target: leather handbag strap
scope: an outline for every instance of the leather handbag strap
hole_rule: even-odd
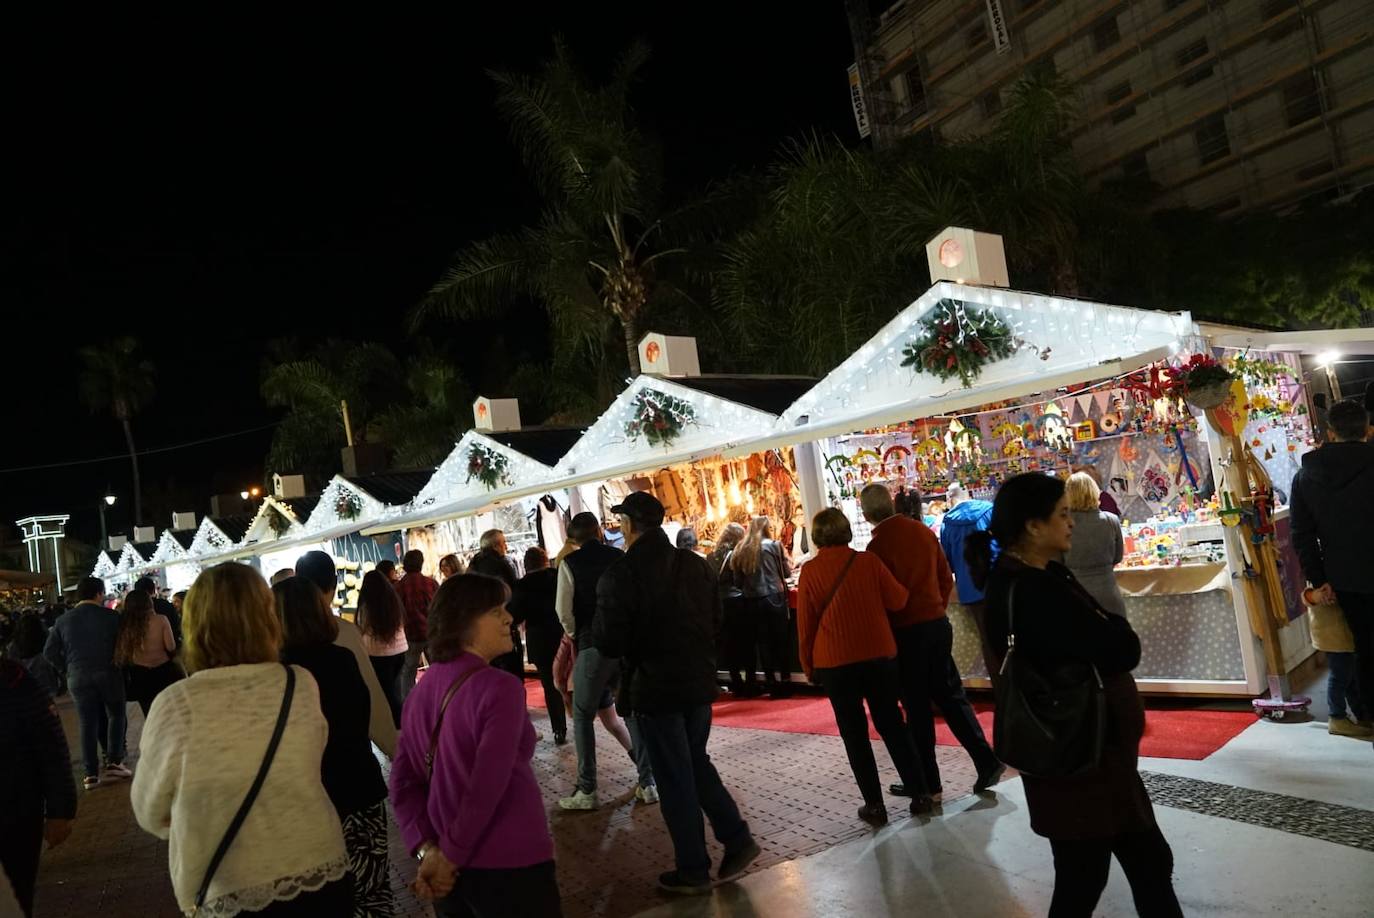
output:
[[[426,784],[432,779],[433,767],[436,756],[442,723],[447,709],[460,688],[473,675],[483,667],[477,666],[462,674],[447,690],[441,704],[436,721],[431,731],[429,747],[425,756],[426,774]]]
[[[820,624],[826,612],[834,600],[854,561],[858,555],[858,551],[852,551],[825,602],[821,607],[817,617],[817,629],[819,629]]]
[[[279,746],[288,720],[294,694],[295,678],[294,669],[283,663],[286,675],[285,690],[273,733],[263,759],[253,783],[221,840],[209,863],[207,870],[196,896],[192,915],[204,904],[211,882],[219,866],[239,831],[260,792]]]

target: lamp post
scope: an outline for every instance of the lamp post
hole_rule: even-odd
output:
[[[108,549],[108,540],[106,520],[106,508],[111,507],[115,504],[117,499],[115,495],[108,494],[104,496],[99,504],[99,508],[101,529],[101,552]]]

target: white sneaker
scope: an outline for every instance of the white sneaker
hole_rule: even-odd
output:
[[[122,764],[105,764],[103,773],[105,777],[128,779],[133,777],[133,772],[126,766]]]
[[[570,797],[559,799],[559,805],[563,810],[584,811],[595,810],[598,806],[598,799],[595,792],[588,793],[579,789]]]
[[[655,785],[650,785],[646,787],[638,787],[635,792],[635,796],[638,801],[646,805],[651,805],[659,803],[660,797]]]

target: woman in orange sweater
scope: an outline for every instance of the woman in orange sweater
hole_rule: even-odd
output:
[[[914,743],[898,708],[900,685],[896,659],[897,651],[887,613],[905,608],[909,594],[876,556],[848,548],[853,535],[848,521],[841,511],[831,508],[815,515],[811,534],[819,553],[801,569],[797,618],[800,662],[809,680],[827,691],[855,779],[866,803],[859,811],[859,818],[875,826],[887,823],[887,814],[868,731],[865,702],[904,784],[915,790],[910,807],[912,814],[931,813],[933,805]]]

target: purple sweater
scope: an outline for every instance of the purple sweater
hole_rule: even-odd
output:
[[[408,697],[403,711],[402,728],[391,773],[390,796],[402,837],[411,852],[426,840],[435,840],[446,857],[458,868],[519,868],[552,860],[554,852],[540,789],[530,764],[537,737],[528,715],[523,685],[511,674],[492,668],[474,654],[465,654],[452,661],[434,664]],[[461,674],[480,668],[458,691],[444,716],[431,783],[426,791],[425,757],[444,694]]]

